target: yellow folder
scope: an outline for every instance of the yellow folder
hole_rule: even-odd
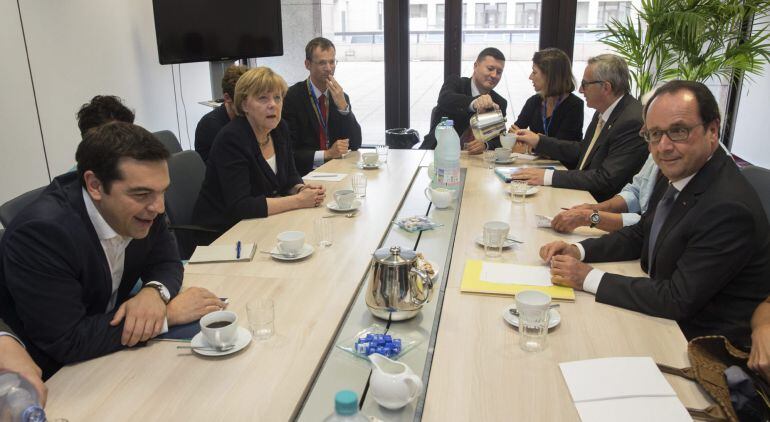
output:
[[[461,286],[461,291],[468,293],[478,293],[504,295],[510,295],[512,296],[521,291],[528,290],[537,290],[548,294],[554,299],[574,301],[575,297],[574,291],[571,287],[555,286],[539,286],[515,284],[502,284],[482,281],[480,277],[482,269],[482,260],[467,260],[465,266]],[[511,278],[515,278],[514,274]]]

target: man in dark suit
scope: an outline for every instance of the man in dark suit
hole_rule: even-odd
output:
[[[218,298],[204,289],[190,289],[177,296],[182,283],[182,270],[175,239],[166,226],[164,213],[164,193],[169,184],[167,161],[169,154],[160,142],[146,130],[129,123],[111,122],[88,131],[76,151],[77,171],[57,177],[36,200],[15,218],[0,241],[0,317],[16,332],[47,379],[64,364],[93,358],[143,342],[159,334],[170,325],[187,323],[223,306]],[[140,276],[144,285],[134,297],[128,296]]]
[[[526,180],[531,184],[583,190],[589,191],[598,202],[605,201],[619,192],[641,168],[648,156],[647,148],[639,133],[642,126],[642,106],[630,93],[628,65],[618,55],[604,54],[589,59],[579,91],[585,96],[587,105],[597,110],[582,142],[560,140],[524,130],[517,131],[517,140],[534,148],[534,152],[561,161],[569,170],[524,169],[514,174],[514,179]]]
[[[470,118],[478,111],[483,112],[493,110],[500,110],[505,117],[508,102],[494,90],[501,78],[505,64],[505,57],[500,50],[490,47],[481,51],[474,63],[473,73],[470,78],[466,77],[452,76],[447,77],[440,91],[437,104],[432,111],[431,116],[430,131],[424,138],[421,149],[436,149],[437,141],[435,137],[435,129],[443,116],[453,120],[455,130],[463,143],[463,147],[471,154],[479,154],[486,149],[493,149],[500,146],[499,138],[495,138],[489,141],[489,145],[473,138],[469,125]]]
[[[195,150],[201,157],[205,163],[208,159],[209,152],[216,136],[225,125],[235,118],[236,114],[234,103],[234,94],[235,86],[240,76],[248,70],[248,66],[237,66],[233,65],[226,69],[221,82],[223,93],[223,104],[203,116],[196,127],[195,136]]]
[[[659,177],[647,210],[638,223],[597,239],[590,239],[571,245],[564,242],[552,242],[542,247],[540,253],[544,260],[551,262],[552,273],[557,283],[594,293],[597,301],[677,321],[687,338],[709,334],[725,335],[738,346],[749,346],[751,312],[770,294],[770,230],[767,219],[756,192],[740,173],[736,165],[718,145],[720,122],[718,106],[711,92],[700,82],[672,81],[658,89],[646,107],[646,126],[643,132],[653,158],[665,177]],[[603,272],[582,262],[620,261],[638,259],[649,277],[631,277]]]
[[[291,131],[295,163],[301,177],[332,159],[340,158],[350,150],[357,150],[361,145],[362,140],[361,129],[352,111],[349,97],[334,76],[336,65],[336,50],[334,44],[326,38],[318,37],[310,41],[305,48],[305,66],[310,72],[308,79],[297,83],[289,88],[284,100],[283,117],[289,125]]]

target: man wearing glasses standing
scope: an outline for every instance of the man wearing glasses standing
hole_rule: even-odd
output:
[[[687,339],[702,335],[715,334],[727,336],[736,346],[747,347],[750,343],[750,321],[754,310],[770,293],[767,275],[770,271],[770,231],[767,218],[757,194],[730,158],[719,146],[720,115],[716,101],[706,86],[698,82],[672,81],[659,88],[645,108],[646,126],[642,134],[663,177],[658,177],[647,210],[638,223],[597,239],[589,239],[573,245],[558,241],[543,245],[540,256],[550,264],[555,282],[596,294],[597,301],[660,317],[677,320]],[[603,272],[584,263],[638,259],[649,277],[631,277]]]
[[[513,179],[526,180],[531,184],[544,185],[589,191],[598,202],[605,201],[619,192],[641,168],[648,155],[646,146],[639,134],[642,124],[642,106],[630,93],[628,65],[618,55],[604,54],[589,59],[581,82],[580,91],[585,97],[588,106],[597,110],[582,142],[565,141],[523,130],[517,131],[517,141],[529,145],[537,154],[548,156],[562,162],[569,170],[524,169],[513,175]]]
[[[297,83],[289,88],[284,101],[283,117],[289,125],[293,140],[293,153],[297,169],[302,177],[331,159],[340,158],[350,149],[357,150],[361,145],[361,128],[352,111],[349,96],[345,94],[342,87],[334,77],[336,66],[336,50],[334,44],[326,38],[319,37],[311,40],[305,48],[305,66],[310,73],[308,79]]]

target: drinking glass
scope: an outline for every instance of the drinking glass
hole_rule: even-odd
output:
[[[519,314],[519,344],[523,351],[527,351],[534,352],[543,350],[546,346],[547,339],[551,298],[548,294],[538,291],[528,290],[517,293],[515,298],[517,310]]]
[[[528,184],[526,180],[513,180],[510,184],[510,190],[511,200],[515,203],[524,203],[526,199],[526,195],[529,188]]]
[[[357,173],[352,176],[352,187],[357,197],[362,198],[366,196],[367,179],[365,175],[361,173]]]
[[[246,304],[246,309],[249,326],[255,340],[266,340],[273,336],[274,332],[274,304],[272,299],[257,299]]]
[[[387,163],[388,154],[389,152],[389,146],[385,145],[377,145],[376,147],[376,151],[379,157],[379,161],[383,163]]]
[[[494,150],[486,150],[484,151],[483,152],[483,161],[486,163],[487,169],[493,169],[495,166],[496,154]]]
[[[333,219],[323,218],[319,218],[315,220],[314,225],[315,242],[318,246],[323,247],[328,247],[332,246],[333,242]]]
[[[501,221],[491,221],[484,224],[483,231],[483,237],[485,256],[492,258],[500,257],[502,254],[502,250],[510,228],[509,224]]]

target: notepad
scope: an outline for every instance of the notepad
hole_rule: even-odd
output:
[[[478,293],[504,295],[512,296],[523,290],[538,290],[550,295],[554,299],[575,301],[574,289],[567,287],[550,285],[550,273],[546,266],[531,266],[511,264],[505,264],[485,263],[480,260],[466,260],[461,286],[461,291],[467,293]],[[487,271],[484,277],[491,279],[492,281],[482,279],[482,272],[487,265]],[[541,278],[548,272],[548,284]]]
[[[303,175],[303,180],[308,181],[308,180],[313,181],[326,181],[335,182],[343,180],[347,175],[343,173],[331,173],[313,172],[304,176]]]
[[[593,422],[616,421],[619,417],[625,421],[691,421],[690,416],[654,362],[651,357],[615,357],[560,363],[559,365],[582,422]]]
[[[201,263],[223,262],[242,261],[250,261],[253,257],[256,251],[256,244],[252,243],[241,243],[240,259],[237,256],[236,244],[209,246],[198,246],[193,253],[189,261],[190,264]]]

